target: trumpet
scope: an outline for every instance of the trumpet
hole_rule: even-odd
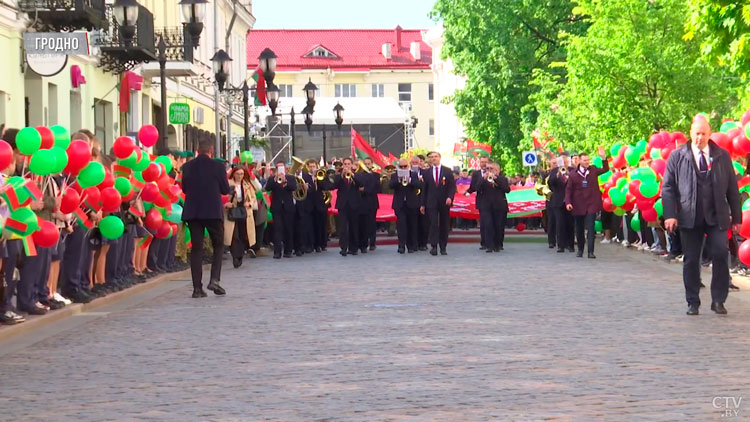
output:
[[[343,172],[343,176],[347,181],[351,181],[352,177],[353,179],[353,172],[352,174],[351,170],[348,170]]]
[[[495,180],[495,178],[493,174],[492,173],[488,173],[488,175],[486,179],[490,184],[494,184]]]
[[[279,184],[285,184],[286,180],[284,176],[285,175],[279,174],[276,178],[276,183]]]
[[[402,186],[406,187],[409,183],[409,179],[407,178],[402,178],[401,182]]]
[[[561,166],[563,167],[559,167],[559,169],[560,173],[564,175],[565,174],[567,173],[567,167],[565,166]]]

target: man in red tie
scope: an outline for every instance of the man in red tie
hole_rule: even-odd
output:
[[[430,255],[436,256],[439,242],[441,255],[447,255],[446,251],[450,221],[450,210],[453,198],[456,192],[456,184],[452,171],[447,167],[441,165],[441,154],[434,151],[428,154],[428,158],[432,164],[431,168],[423,173],[424,179],[424,191],[421,196],[422,205],[419,211],[423,214],[427,213],[430,225],[428,241],[431,245]]]

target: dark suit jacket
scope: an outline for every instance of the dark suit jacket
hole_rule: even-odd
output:
[[[420,181],[416,172],[410,172],[411,176],[411,179],[407,186],[403,186],[396,173],[393,174],[389,183],[389,188],[394,191],[393,196],[392,207],[394,210],[400,210],[405,207],[409,209],[418,209],[422,203],[417,195],[417,190],[422,188],[423,182]]]
[[[372,173],[361,173],[359,176],[365,191],[361,192],[362,198],[362,206],[360,210],[361,212],[378,210],[379,206],[378,195],[380,191],[380,175],[374,172]]]
[[[325,203],[324,192],[333,189],[333,185],[329,179],[327,178],[321,181],[315,180],[314,176],[303,172],[303,175],[308,175],[310,179],[306,178],[309,184],[308,191],[308,200],[312,209],[322,212],[325,212],[328,208]]]
[[[361,174],[355,174],[350,183],[341,174],[337,174],[334,179],[334,187],[337,191],[336,209],[338,210],[359,211],[362,204],[362,198],[359,189],[362,185],[363,179]]]
[[[295,203],[292,194],[297,188],[296,177],[287,174],[285,176],[286,184],[281,184],[277,183],[276,177],[269,178],[264,189],[272,193],[271,204],[271,212],[278,212],[280,211],[295,212]]]
[[[563,175],[560,171],[559,167],[552,168],[549,175],[548,186],[552,192],[552,196],[550,202],[550,207],[564,207],[565,203],[566,185],[571,173],[573,172],[573,168],[568,168],[568,173]]]
[[[227,175],[223,164],[210,158],[207,154],[201,154],[194,159],[184,164],[183,170],[182,188],[185,194],[185,202],[182,217],[184,221],[208,219],[206,220],[223,220],[224,214],[221,195],[228,195],[230,191]]]
[[[472,172],[470,186],[467,192],[470,193],[477,192],[476,199],[476,208],[481,210],[482,201],[484,196],[482,192],[480,191],[479,187],[482,181],[483,181],[482,170],[480,169]]]
[[[484,200],[482,202],[480,211],[494,211],[509,212],[508,204],[506,194],[510,192],[510,186],[507,178],[501,174],[495,179],[494,183],[489,183],[484,177],[479,183],[479,190],[483,195]]]
[[[572,216],[582,216],[596,213],[602,210],[602,195],[598,183],[598,176],[608,171],[609,167],[607,160],[603,160],[603,168],[598,168],[592,165],[589,168],[589,175],[585,178],[587,185],[584,189],[584,178],[578,173],[577,169],[571,172],[566,186],[565,205],[571,204],[573,207]]]
[[[692,152],[691,141],[681,148],[673,152],[669,157],[662,185],[663,215],[665,219],[678,218],[678,227],[690,229],[695,227],[696,203],[698,168]],[[710,175],[713,188],[713,196],[718,226],[723,230],[727,230],[731,224],[739,224],[741,220],[741,210],[740,197],[732,164],[728,153],[712,141],[709,141],[709,155],[711,160]]]
[[[314,185],[312,180],[312,176],[306,172],[302,172],[301,176],[306,183],[308,188],[307,192],[307,196],[305,200],[296,202],[296,206],[298,211],[304,213],[310,213],[314,208],[314,204],[312,198],[312,190],[314,189]]]
[[[445,202],[447,198],[453,199],[456,192],[456,185],[452,170],[445,166],[441,166],[440,173],[440,179],[437,184],[434,178],[434,168],[422,171],[424,185],[422,195],[422,206],[429,208],[433,208],[446,207]]]

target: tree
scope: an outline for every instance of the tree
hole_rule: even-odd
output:
[[[493,145],[493,155],[516,169],[520,166],[520,141],[523,137],[521,126],[523,120],[536,120],[535,109],[521,109],[529,103],[529,98],[538,88],[530,83],[535,69],[546,69],[550,63],[565,60],[565,51],[560,39],[567,34],[583,34],[586,25],[581,17],[572,13],[572,0],[437,0],[433,12],[433,18],[442,20],[445,30],[443,55],[452,59],[457,73],[467,76],[466,88],[456,93],[454,100],[456,111],[463,122],[469,137]],[[558,76],[564,74],[564,68],[556,68]]]
[[[585,35],[572,35],[567,42],[567,81],[560,90],[560,77],[545,69],[538,70],[532,83],[539,88],[532,97],[536,109],[540,112],[539,124],[564,142],[567,147],[572,146],[581,150],[594,151],[597,145],[608,145],[618,141],[629,142],[648,137],[654,130],[687,130],[695,113],[705,111],[715,116],[729,110],[734,104],[735,81],[722,77],[721,71],[701,61],[699,40],[683,41],[683,26],[688,14],[683,0],[665,0],[654,2],[639,0],[579,0],[575,13],[591,23]]]
[[[744,1],[729,2],[724,0],[688,0],[690,14],[685,35],[685,40],[693,40],[698,37],[702,38],[701,45],[703,54],[714,64],[727,67],[733,72],[746,78],[750,73],[750,4]]]

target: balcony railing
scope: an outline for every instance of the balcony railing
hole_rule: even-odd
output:
[[[108,30],[101,33],[98,43],[101,53],[100,66],[106,70],[115,73],[121,73],[132,68],[141,63],[158,60],[155,54],[155,42],[153,22],[153,15],[146,7],[139,6],[138,16],[135,35],[130,45],[125,44],[121,37],[120,28],[115,19],[111,6],[108,5],[106,11],[108,26]]]
[[[186,24],[181,27],[174,27],[160,28],[155,30],[155,34],[154,41],[158,44],[159,39],[164,36],[166,47],[166,55],[167,61],[176,61],[193,62],[193,47],[190,35],[187,31]]]
[[[107,24],[105,0],[18,0],[20,10],[28,15],[30,22],[30,26],[40,31],[64,31],[69,32],[82,29],[90,31],[107,28]]]

